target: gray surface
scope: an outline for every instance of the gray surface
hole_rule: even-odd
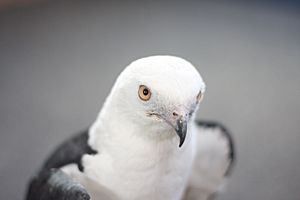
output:
[[[0,160],[0,199],[20,200],[25,190],[26,182],[47,155],[58,143],[75,132],[88,126],[95,118],[116,77],[129,62],[137,58],[154,54],[170,54],[182,56],[194,63],[202,74],[208,86],[206,95],[199,114],[199,118],[216,119],[227,125],[234,134],[238,153],[238,161],[232,177],[224,194],[219,196],[217,200],[299,200],[300,194],[300,105],[300,19],[297,5],[228,3],[163,3],[126,4],[114,3],[102,3],[81,0],[70,2],[57,1],[26,8],[20,8],[0,13]]]

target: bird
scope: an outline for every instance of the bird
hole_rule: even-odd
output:
[[[121,72],[103,105],[94,123],[88,128],[76,134],[57,147],[30,181],[25,200],[100,200],[104,199],[117,200],[134,200],[138,199],[151,200],[205,200],[212,199],[219,191],[226,181],[230,174],[235,160],[235,150],[232,136],[222,124],[214,121],[195,119],[204,96],[206,85],[197,69],[188,61],[180,57],[167,55],[155,55],[138,59],[132,62]]]

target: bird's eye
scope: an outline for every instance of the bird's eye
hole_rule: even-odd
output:
[[[197,97],[197,101],[198,103],[201,102],[202,98],[203,98],[203,94],[202,91],[200,91],[197,96],[196,99]]]
[[[151,92],[149,88],[143,85],[142,84],[139,88],[138,94],[140,99],[144,101],[148,101],[151,97]]]

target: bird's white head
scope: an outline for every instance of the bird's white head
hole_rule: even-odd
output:
[[[118,119],[137,126],[143,127],[155,134],[159,135],[165,132],[171,132],[165,130],[172,130],[174,135],[178,135],[180,139],[179,146],[183,145],[187,132],[188,124],[202,99],[205,89],[205,84],[197,70],[187,61],[181,58],[173,56],[152,56],[139,59],[131,63],[119,76],[102,110],[103,117],[112,111],[114,116],[118,116]]]

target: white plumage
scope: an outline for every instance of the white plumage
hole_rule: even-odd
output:
[[[198,107],[197,95],[203,95],[205,88],[205,84],[197,70],[186,60],[172,56],[153,56],[140,59],[132,63],[120,74],[97,119],[90,129],[88,144],[99,153],[95,155],[84,155],[82,161],[84,172],[80,172],[76,167],[69,165],[61,169],[82,184],[91,195],[92,199],[102,199],[105,192],[106,198],[130,200],[140,199],[153,200],[206,199],[217,190],[223,180],[231,161],[228,157],[230,151],[228,141],[224,136],[221,129],[217,127],[198,128],[194,121],[194,112]],[[187,132],[184,144],[179,148],[179,139],[175,130],[179,115],[187,124]],[[151,97],[149,101],[143,101],[137,96],[140,85],[146,85],[151,91]]]

